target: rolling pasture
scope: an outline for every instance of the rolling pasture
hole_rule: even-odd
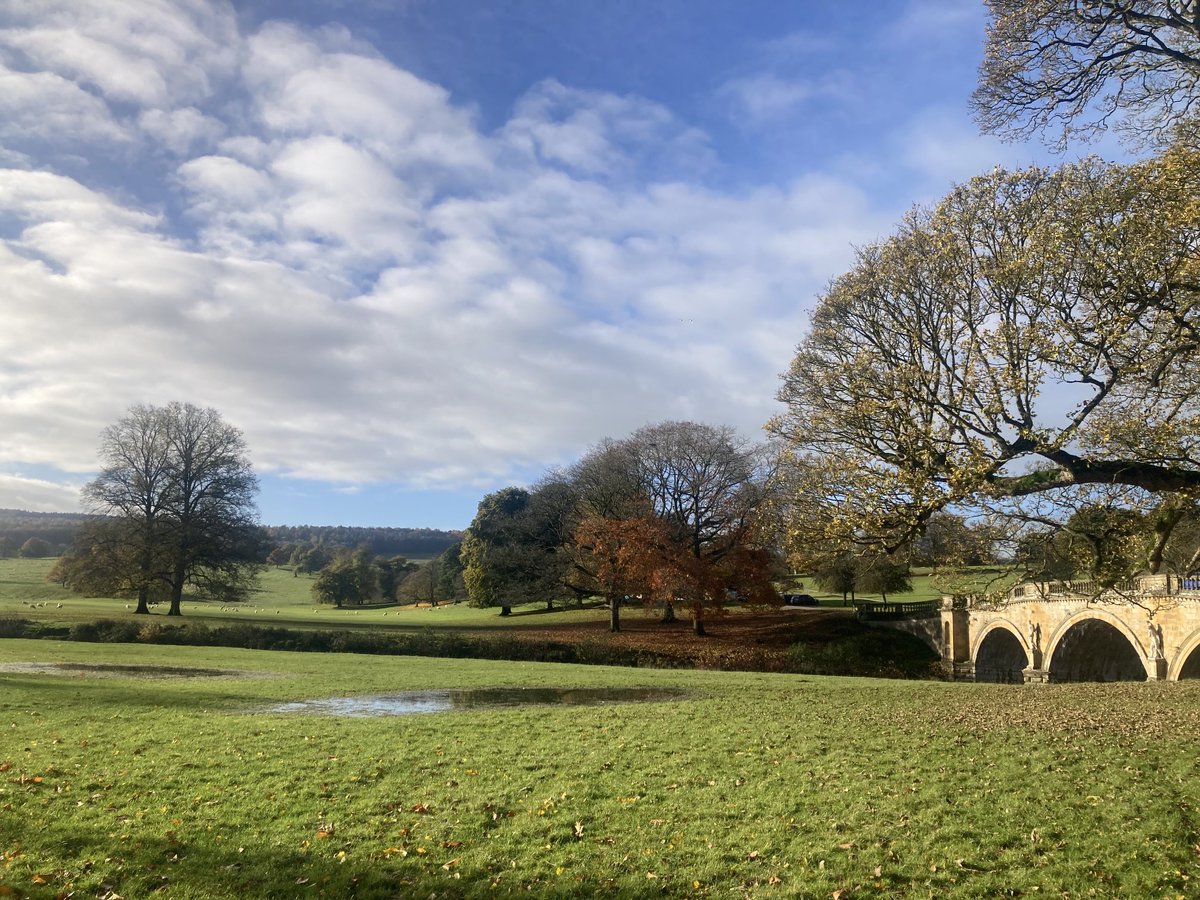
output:
[[[1197,683],[1005,686],[705,671],[5,639],[0,648],[0,897],[393,897],[397,896],[968,897],[1008,895],[1190,897],[1200,874],[1200,687]],[[313,610],[304,579],[276,570],[255,600],[237,612],[185,602],[185,618],[232,618],[307,627],[507,629],[536,618],[605,615],[600,609],[510,617],[463,607],[353,611]],[[536,705],[384,717],[334,716],[278,708],[302,701],[482,687],[667,688],[684,692],[677,699],[584,706]],[[48,561],[0,561],[0,615],[28,615],[63,624],[126,615],[121,601],[80,598],[40,579]]]
[[[1200,801],[1200,695],[1191,684],[1013,687],[729,673],[8,640],[1,642],[0,883],[6,896],[363,896],[930,896],[1019,895],[1193,897],[1197,858],[1196,804]],[[493,686],[670,687],[688,692],[682,700],[586,707],[538,706],[372,718],[274,712],[271,706],[300,699]]]

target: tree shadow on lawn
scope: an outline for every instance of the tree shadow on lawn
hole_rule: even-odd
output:
[[[531,616],[558,615],[574,613],[585,610],[607,609],[606,604],[592,603],[588,603],[581,605],[565,605],[548,608],[542,605],[532,609],[527,609],[513,612],[505,619],[512,619]]]
[[[498,889],[503,893],[533,891],[533,895],[558,894],[553,877],[533,860],[521,870],[488,865],[488,853],[466,860],[460,844],[424,848],[387,846],[382,836],[369,848],[331,835],[323,839],[318,825],[298,825],[289,832],[278,827],[264,837],[251,832],[251,826],[231,823],[215,831],[188,832],[186,823],[157,833],[150,826],[122,816],[117,809],[112,829],[84,826],[70,817],[39,824],[37,838],[22,840],[10,813],[0,813],[0,835],[6,831],[19,848],[0,875],[0,895],[23,897],[87,896],[133,898],[155,896],[289,898],[312,896],[371,898],[490,896]],[[577,896],[597,896],[611,891],[611,884],[599,874],[578,870],[568,893]],[[284,841],[290,846],[263,846],[263,840]]]

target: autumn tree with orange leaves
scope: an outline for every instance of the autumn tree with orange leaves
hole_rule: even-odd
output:
[[[771,580],[778,562],[766,525],[771,483],[764,449],[744,443],[731,428],[688,422],[666,422],[642,428],[623,441],[606,441],[576,465],[570,475],[577,489],[583,514],[575,533],[576,573],[607,597],[612,611],[612,629],[619,630],[619,600],[625,596],[640,596],[645,603],[663,603],[666,621],[672,621],[678,605],[690,611],[695,633],[704,634],[704,617],[720,614],[732,595],[757,605],[780,602]]]

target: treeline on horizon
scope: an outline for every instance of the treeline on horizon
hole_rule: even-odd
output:
[[[262,526],[268,539],[273,545],[294,544],[322,545],[355,549],[365,547],[378,557],[399,555],[418,558],[433,558],[462,540],[462,532],[425,528],[349,526],[273,526]]]
[[[462,539],[462,532],[425,528],[363,526],[265,525],[262,529],[267,545],[297,544],[320,545],[353,549],[365,547],[378,556],[404,556],[412,558],[431,558],[437,556]],[[48,545],[49,555],[58,555],[70,546],[80,526],[99,517],[80,513],[37,512],[13,509],[0,509],[0,558],[14,556],[29,539],[40,539]]]
[[[47,555],[58,555],[70,546],[80,526],[86,522],[97,517],[79,513],[49,513],[10,509],[0,509],[0,558],[16,557],[20,549],[30,540],[39,540],[45,542]]]

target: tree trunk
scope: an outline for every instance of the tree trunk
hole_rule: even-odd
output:
[[[511,606],[501,606],[501,610],[500,615],[503,616],[507,616],[511,615]]]
[[[551,611],[554,609],[553,600],[546,600],[546,610]]]
[[[620,632],[620,611],[621,597],[618,595],[613,595],[610,599],[610,632]]]
[[[662,623],[672,623],[676,621],[676,615],[673,602],[667,600],[665,607]]]
[[[149,584],[151,579],[152,559],[152,552],[150,548],[151,536],[147,526],[142,538],[143,542],[140,563],[140,579],[136,614],[149,614],[148,598],[149,594]]]
[[[181,604],[182,592],[184,581],[184,571],[181,566],[177,566],[174,574],[174,578],[171,588],[171,594],[170,605],[167,616],[181,616]]]
[[[699,636],[705,636],[706,632],[702,618],[698,615],[693,616],[692,630],[694,635]]]

